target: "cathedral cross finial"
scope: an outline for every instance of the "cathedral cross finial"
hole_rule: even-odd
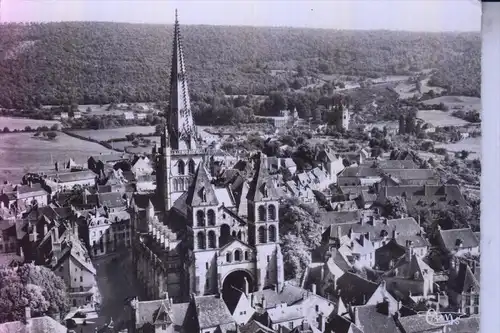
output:
[[[176,8],[175,11],[175,23],[178,24],[178,12]]]

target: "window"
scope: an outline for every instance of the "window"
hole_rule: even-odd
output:
[[[63,270],[63,266],[59,267],[59,272],[62,272]]]
[[[205,226],[205,215],[204,211],[200,210],[198,210],[197,213],[197,226],[201,227]]]
[[[268,210],[268,216],[269,220],[274,221],[276,218],[276,207],[273,205],[269,205]]]
[[[249,253],[250,252],[246,251],[244,253],[244,260],[249,260]]]
[[[268,254],[267,259],[268,264],[270,261],[270,256]]]
[[[83,276],[80,276],[80,282],[83,282]]]
[[[162,324],[162,330],[166,330],[166,324]]]
[[[265,206],[259,206],[258,211],[258,217],[259,221],[265,221],[266,219],[266,210]]]
[[[205,249],[205,234],[203,232],[199,232],[197,235],[197,243],[198,249]]]
[[[209,268],[209,263],[207,261],[206,266],[207,271]]]
[[[479,305],[479,295],[474,295],[474,303],[475,305]]]
[[[234,254],[234,257],[235,261],[241,261],[241,252],[240,250],[236,250]]]
[[[216,236],[214,231],[212,230],[211,229],[208,233],[208,248],[216,248]]]
[[[479,314],[479,307],[475,306],[477,307],[474,307],[474,314]]]
[[[216,224],[215,221],[215,214],[214,210],[210,209],[209,211],[208,209],[207,215],[208,221],[208,225],[214,226]]]
[[[191,159],[188,163],[188,170],[190,174],[194,174],[196,170],[195,162],[192,160]]]
[[[466,307],[465,311],[466,309],[466,315],[470,315],[470,308],[468,307]]]
[[[180,175],[184,175],[185,173],[185,165],[184,161],[180,160],[178,162],[178,174]]]
[[[258,237],[259,243],[266,243],[266,232],[265,227],[261,226],[258,230]]]
[[[272,226],[269,226],[269,241],[272,242],[276,242],[276,227],[274,225],[270,225]]]
[[[231,253],[227,253],[226,256],[226,261],[229,263],[231,263],[232,260]]]
[[[465,300],[466,305],[469,305],[471,303],[471,299],[470,295],[467,295],[466,298],[466,302]]]
[[[76,307],[77,305],[76,299],[73,299],[73,307]]]

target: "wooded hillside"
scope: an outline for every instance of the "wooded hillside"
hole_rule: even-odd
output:
[[[480,84],[480,34],[390,32],[386,31],[343,31],[310,29],[204,26],[181,26],[186,59],[193,93],[220,91],[233,94],[267,94],[285,83],[293,82],[293,78],[271,76],[270,69],[303,69],[308,73],[334,73],[375,77],[384,74],[406,74],[411,71],[437,67],[438,72],[432,79],[433,83],[449,88],[455,94],[478,96]],[[152,101],[165,99],[167,94],[170,57],[173,27],[165,25],[78,22],[80,23],[20,24],[0,24],[0,106],[7,107],[74,102],[81,104],[116,102]]]

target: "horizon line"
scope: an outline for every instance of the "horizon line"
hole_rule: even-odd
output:
[[[205,26],[228,27],[240,27],[263,28],[273,28],[296,29],[321,30],[342,31],[382,31],[399,32],[422,33],[429,33],[433,34],[446,33],[481,33],[481,29],[477,30],[403,30],[384,28],[367,29],[347,28],[339,28],[317,27],[299,26],[277,25],[255,25],[243,24],[239,25],[217,24],[195,23],[178,23],[182,26]],[[171,26],[175,25],[175,22],[171,23],[149,22],[133,22],[121,21],[99,20],[62,20],[60,21],[14,21],[0,22],[0,25],[17,24],[40,24],[63,23],[109,23],[120,24],[143,25],[158,25]]]

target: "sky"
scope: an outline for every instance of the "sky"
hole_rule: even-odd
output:
[[[97,0],[1,0],[0,15],[1,22],[40,22],[63,21],[109,21],[116,22],[173,24],[175,8],[179,10],[179,21],[184,24],[235,25],[304,27],[316,28],[369,30],[378,29],[420,31],[480,31],[481,23],[481,6],[479,0],[217,0]]]

